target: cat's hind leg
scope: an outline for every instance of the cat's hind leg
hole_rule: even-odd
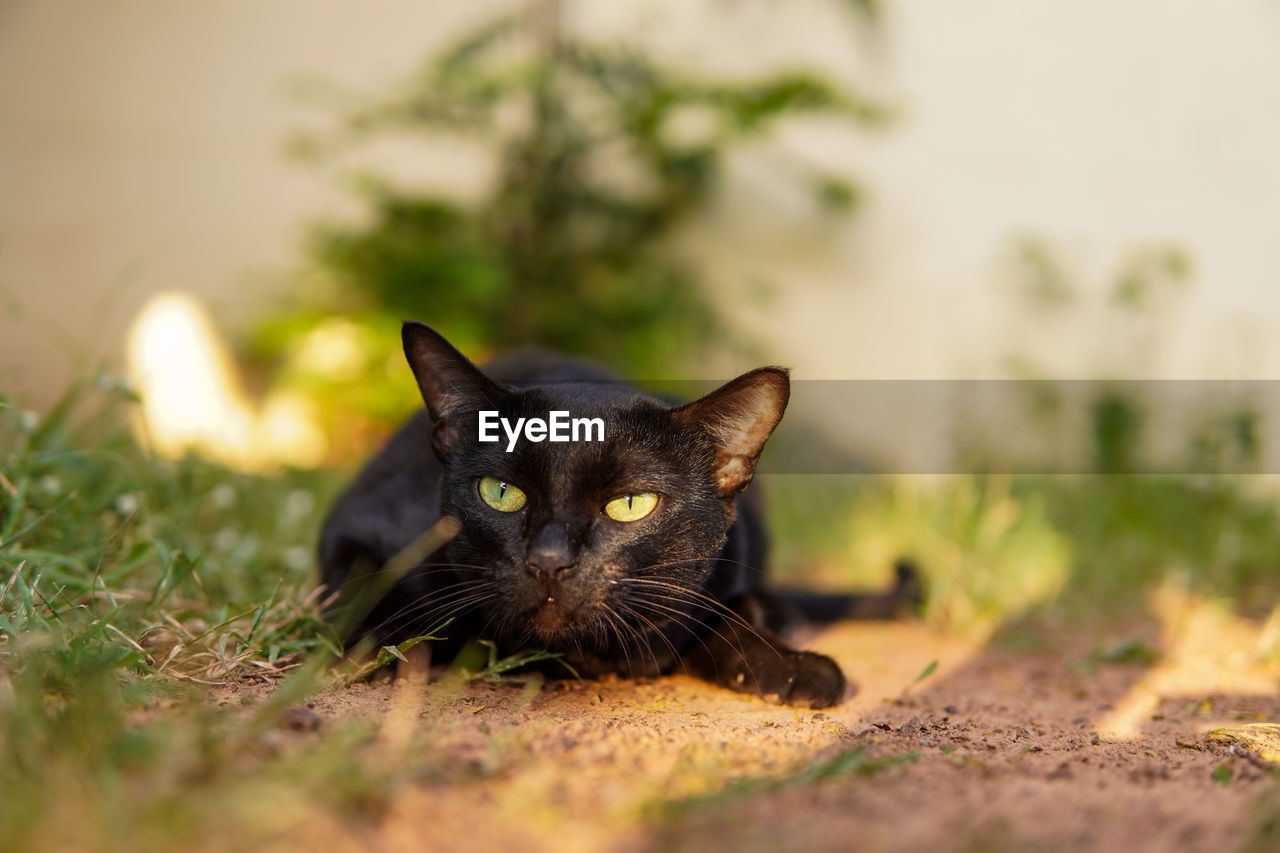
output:
[[[795,589],[767,590],[762,600],[767,612],[765,624],[782,634],[804,625],[825,625],[846,619],[863,620],[884,620],[908,617],[920,612],[925,600],[924,584],[919,572],[910,560],[901,559],[895,565],[895,581],[893,586],[881,592],[837,593],[821,593]]]

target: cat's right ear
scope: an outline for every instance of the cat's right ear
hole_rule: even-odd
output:
[[[788,371],[778,367],[763,367],[738,377],[697,401],[672,410],[672,417],[681,425],[698,429],[710,436],[714,442],[713,479],[720,494],[729,497],[745,489],[752,479],[757,461],[765,443],[780,420],[786,408],[790,391]]]
[[[432,443],[437,456],[443,461],[449,457],[461,441],[464,416],[482,409],[497,409],[505,396],[503,389],[487,377],[435,330],[419,322],[407,321],[402,326],[402,339],[406,357],[412,369],[433,422]]]

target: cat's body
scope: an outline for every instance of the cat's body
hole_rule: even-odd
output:
[[[697,402],[674,408],[617,381],[591,365],[544,353],[519,353],[492,364],[483,375],[435,333],[421,324],[405,324],[405,349],[428,405],[396,434],[337,502],[323,528],[320,551],[323,580],[330,589],[343,588],[348,606],[381,578],[380,569],[444,515],[461,522],[457,536],[410,570],[357,619],[353,640],[367,635],[384,644],[427,633],[451,617],[440,650],[447,656],[469,639],[491,639],[504,654],[529,645],[557,652],[582,675],[654,675],[683,670],[737,690],[775,697],[784,702],[822,707],[839,702],[847,689],[843,673],[829,657],[791,649],[781,638],[784,610],[763,586],[764,529],[757,502],[743,494],[765,440],[783,414],[789,388],[785,372],[773,367],[752,371]],[[480,443],[478,411],[493,410],[512,421],[560,411],[605,421],[603,441],[566,442]]]

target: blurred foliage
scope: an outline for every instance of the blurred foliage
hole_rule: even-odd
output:
[[[310,248],[328,284],[302,294],[302,308],[264,322],[252,342],[252,355],[281,369],[275,381],[309,391],[341,426],[357,426],[362,417],[387,425],[415,404],[410,382],[389,374],[387,358],[398,351],[398,322],[412,317],[432,324],[470,355],[481,357],[496,348],[533,345],[592,358],[637,378],[660,378],[685,371],[714,342],[720,349],[749,346],[726,330],[709,301],[702,274],[676,243],[681,230],[717,193],[727,157],[795,116],[822,116],[864,127],[886,120],[884,108],[809,70],[782,70],[747,80],[712,80],[664,65],[627,43],[599,44],[564,27],[559,0],[544,0],[479,27],[434,56],[393,95],[374,98],[329,97],[343,104],[341,127],[294,140],[295,153],[322,164],[390,139],[426,142],[460,138],[495,157],[496,175],[478,199],[466,201],[379,175],[362,175],[357,187],[368,217],[358,223],[328,221],[314,228]],[[819,211],[846,212],[856,205],[860,192],[847,178],[801,163],[792,170],[793,178],[810,189]],[[333,343],[334,317],[341,317],[343,358],[315,356]],[[855,19],[875,21],[876,3],[849,3]]]
[[[1043,238],[1023,237],[1014,241],[1003,281],[1008,317],[1001,338],[1008,341],[1002,369],[1025,382],[1026,399],[1018,429],[1034,434],[1045,458],[1022,460],[1042,470],[1089,471],[1116,474],[1163,470],[1214,473],[1258,473],[1264,455],[1257,385],[1205,380],[1162,381],[1145,378],[1166,374],[1177,343],[1184,334],[1194,269],[1191,258],[1178,246],[1163,244],[1138,245],[1124,252],[1109,270],[1092,282],[1072,265],[1069,251]],[[961,437],[965,455],[976,471],[985,469],[981,459],[999,466],[1010,442],[1005,435],[993,440],[980,429]],[[1060,376],[1067,370],[1088,375],[1089,379]]]
[[[1063,329],[1091,328],[1094,333],[1089,343],[1093,364],[1083,367],[1093,377],[1134,376],[1157,369],[1171,338],[1177,334],[1177,313],[1193,283],[1194,266],[1189,255],[1177,245],[1159,243],[1139,245],[1124,252],[1112,269],[1091,283],[1073,264],[1069,250],[1042,237],[1024,235],[1012,241],[1001,276],[996,277],[1008,309],[1007,326],[1000,338],[1008,342],[1003,368],[1015,377],[1046,378],[1055,377],[1056,332]],[[1077,359],[1072,359],[1072,370],[1082,370]]]
[[[1163,581],[1173,581],[1205,596],[1228,600],[1253,619],[1280,615],[1280,499],[1268,479],[1227,475],[1173,476],[1107,474],[990,476],[956,474],[935,476],[765,477],[775,542],[777,575],[789,582],[835,590],[888,585],[893,562],[904,554],[913,558],[924,575],[928,592],[925,616],[930,623],[951,629],[982,630],[1026,616],[1053,612],[1091,627],[1110,619],[1131,619],[1147,607],[1147,595]]]
[[[1006,290],[1011,312],[1005,368],[1021,379],[1035,379],[1015,386],[1028,394],[1018,422],[993,431],[989,416],[968,434],[957,433],[958,473],[932,476],[770,477],[766,487],[782,572],[795,582],[837,588],[886,585],[895,559],[912,556],[927,578],[927,620],[953,628],[983,628],[1052,609],[1077,617],[1128,617],[1143,610],[1149,591],[1170,579],[1206,596],[1227,598],[1249,616],[1280,618],[1280,497],[1263,471],[1263,420],[1248,391],[1200,381],[1157,390],[1158,382],[1108,380],[1159,368],[1164,344],[1178,335],[1177,311],[1191,283],[1192,263],[1183,251],[1171,246],[1141,246],[1124,254],[1109,275],[1092,287],[1083,284],[1063,249],[1042,238],[1016,240]],[[1079,346],[1079,328],[1091,329],[1088,342],[1097,380],[1052,380],[1059,329]],[[1035,432],[1042,457],[1017,458],[1009,448],[1014,430]],[[1177,422],[1170,421],[1170,408],[1187,405]],[[1156,448],[1155,426],[1169,446]]]
[[[1049,517],[1045,495],[1015,491],[1011,479],[960,475],[912,477],[834,476],[765,477],[771,527],[776,535],[776,573],[787,582],[830,589],[881,588],[890,583],[892,565],[903,556],[911,558],[925,578],[927,592],[925,619],[932,624],[962,631],[981,630],[1054,600],[1069,576],[1073,550],[1069,537]]]
[[[1094,468],[1101,473],[1127,473],[1133,470],[1141,424],[1141,415],[1133,401],[1120,394],[1104,391],[1093,402],[1090,413],[1093,429]]]

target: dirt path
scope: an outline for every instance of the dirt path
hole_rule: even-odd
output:
[[[1280,719],[1280,698],[1273,672],[1237,652],[1249,643],[1222,620],[1186,619],[1160,639],[1166,651],[1158,666],[1084,663],[1090,644],[1064,642],[1033,654],[996,651],[908,624],[844,624],[815,639],[812,645],[835,654],[860,683],[859,695],[835,709],[815,713],[774,706],[678,677],[650,682],[555,682],[545,685],[360,685],[319,695],[312,704],[327,729],[352,716],[380,715],[382,729],[375,747],[389,752],[424,749],[430,761],[376,819],[356,824],[322,816],[311,823],[314,838],[280,838],[280,848],[479,850],[809,849],[932,850],[1010,849],[1221,850],[1238,847],[1254,825],[1249,806],[1270,787],[1264,772],[1244,759],[1205,748],[1203,731],[1241,719]],[[933,660],[937,670],[913,685]]]

